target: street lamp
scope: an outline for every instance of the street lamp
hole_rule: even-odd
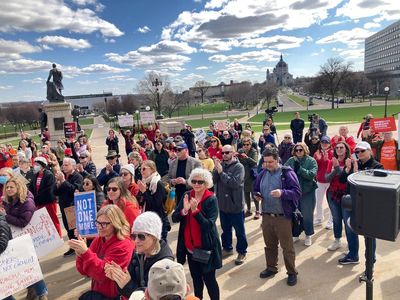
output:
[[[139,119],[139,110],[137,110],[135,111],[137,122],[137,126],[139,134],[140,134]]]
[[[161,110],[160,99],[158,86],[162,86],[162,81],[160,81],[157,77],[154,82],[153,80],[151,85],[156,87],[157,103],[157,111],[158,115],[161,115]]]
[[[389,87],[385,87],[384,89],[385,97],[385,109],[384,116],[386,119],[387,115],[387,102],[390,89]]]
[[[226,106],[226,113],[228,119],[229,117],[228,110],[228,106]]]

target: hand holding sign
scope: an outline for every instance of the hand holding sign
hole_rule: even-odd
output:
[[[74,197],[75,206],[76,214],[75,212],[76,218],[76,222],[77,228],[79,235],[83,237],[92,236],[96,236],[97,234],[96,219],[97,215],[95,191],[89,191],[91,192],[76,193]]]

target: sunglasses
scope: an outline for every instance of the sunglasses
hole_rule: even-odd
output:
[[[137,234],[133,233],[132,236],[133,240],[136,240],[137,237],[140,241],[145,241],[147,234],[143,234],[141,233]]]
[[[100,222],[96,220],[95,222],[97,227],[98,226],[101,227],[103,229],[107,227],[107,226],[111,224],[111,222]]]
[[[295,149],[294,152],[303,152],[303,149]]]
[[[197,150],[196,153],[199,153],[203,151],[204,150],[199,149],[201,150]]]
[[[106,159],[108,160],[112,160],[116,158],[117,157],[107,157]]]
[[[85,157],[80,156],[79,159],[80,160],[86,159],[88,157],[84,156]]]
[[[203,180],[191,180],[191,183],[195,185],[196,184],[197,184],[201,185],[205,183],[205,181]]]
[[[113,191],[111,192],[116,192],[120,189],[117,187],[109,187],[107,188],[107,192]]]
[[[247,144],[243,144],[243,146],[250,146],[250,144],[246,143]]]
[[[128,176],[130,173],[125,172],[121,172],[120,175],[121,176]]]
[[[83,184],[84,186],[88,186],[91,185],[91,182],[84,182]]]
[[[174,148],[174,151],[179,152],[180,152],[184,149],[182,148]]]
[[[211,143],[217,143],[217,141],[216,140],[212,140]]]
[[[362,150],[357,150],[353,153],[357,154],[361,153],[359,152],[363,153],[367,150],[364,149]]]
[[[221,153],[224,155],[228,155],[233,152],[231,151],[222,151]]]
[[[148,169],[149,168],[143,167],[142,166],[141,171],[144,171]]]

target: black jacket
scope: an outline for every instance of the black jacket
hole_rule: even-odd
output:
[[[8,245],[9,240],[13,239],[12,238],[11,230],[6,220],[4,215],[0,214],[0,254],[4,252]]]
[[[59,204],[61,209],[74,205],[74,194],[76,190],[78,191],[82,191],[83,177],[76,171],[70,175],[60,186],[55,188],[55,193],[59,198]]]
[[[371,156],[371,157],[367,162],[363,164],[359,159],[358,161],[358,169],[359,171],[371,169],[383,169],[383,166]],[[345,168],[343,168],[343,170],[339,178],[339,182],[342,183],[347,183],[347,180],[348,176],[354,172],[352,166],[349,173],[346,173]],[[347,185],[348,193],[349,191],[349,185]]]
[[[136,251],[133,253],[131,261],[128,267],[128,271],[132,279],[122,289],[117,285],[120,294],[126,297],[130,297],[131,294],[137,289],[143,289],[143,290],[147,287],[149,271],[153,264],[163,259],[168,259],[175,260],[171,249],[165,241],[160,241],[161,248],[159,253],[153,256],[144,259],[144,255],[136,253]],[[143,278],[141,279],[140,271],[142,267]]]
[[[96,177],[97,173],[96,175],[97,172],[95,164],[94,165],[93,161],[89,161],[83,171],[83,172],[79,173],[81,174],[83,178],[89,175],[92,175]]]
[[[115,150],[119,155],[119,147],[118,143],[119,141],[117,136],[114,136],[113,140],[112,138],[111,140],[108,136],[106,139],[106,143],[108,147],[108,151],[113,150]]]
[[[33,195],[36,206],[49,204],[56,201],[56,198],[54,193],[55,185],[55,178],[52,172],[48,169],[44,169],[42,178],[38,190],[36,188],[36,184],[39,173],[34,174],[34,176],[29,185],[29,190]]]
[[[216,225],[216,220],[218,216],[218,204],[216,196],[213,195],[203,200],[200,212],[194,216],[201,228],[202,236],[202,248],[205,250],[211,250],[212,252],[209,263],[207,265],[202,263],[202,268],[203,274],[222,267],[222,251],[219,237]],[[186,261],[187,250],[184,241],[184,229],[186,225],[186,217],[181,215],[181,212],[183,208],[183,196],[182,198],[172,215],[172,221],[176,223],[180,222],[177,246],[177,259],[178,263],[184,264]]]
[[[161,149],[161,151],[159,153],[156,148],[155,150],[151,152],[150,156],[147,158],[155,162],[157,169],[157,170],[161,177],[167,174],[169,169],[169,165],[168,162],[169,156],[168,152],[164,149]]]

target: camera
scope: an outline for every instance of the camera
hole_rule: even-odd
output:
[[[313,123],[315,120],[316,118],[317,120],[318,115],[316,114],[308,114],[308,118],[309,122]]]
[[[274,113],[278,112],[278,110],[276,106],[271,107],[270,109],[266,109],[265,112],[271,119],[272,117],[274,114]]]
[[[320,117],[316,114],[309,114],[308,117],[308,119],[310,123],[310,130],[312,134],[312,136],[316,135],[316,132],[319,126],[318,121],[318,117]]]
[[[363,126],[363,130],[369,130],[370,128],[370,123],[371,117],[367,116],[363,119],[365,119]]]

